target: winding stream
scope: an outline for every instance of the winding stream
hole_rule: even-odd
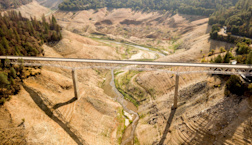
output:
[[[119,45],[125,45],[133,47],[137,49],[138,49],[146,51],[151,52],[160,56],[161,57],[165,56],[164,53],[167,53],[161,50],[163,53],[157,52],[159,51],[154,51],[146,47],[141,46],[133,44],[122,43],[120,42],[108,40],[98,40],[101,42],[108,43],[106,42],[113,43]]]
[[[127,102],[128,103],[124,98],[124,96],[116,89],[114,79],[114,68],[113,70],[112,68],[111,73],[112,78],[110,84],[112,88],[112,89],[116,94],[116,98],[117,102],[119,102],[125,111],[131,114],[134,114],[136,116],[132,123],[132,129],[129,137],[120,144],[123,145],[124,145],[132,140],[133,140],[134,136],[134,133],[139,119],[139,115],[138,115],[136,111],[135,113],[132,109],[131,111],[127,106]]]
[[[114,70],[113,68],[111,71],[111,80],[109,84],[112,88],[112,90],[115,94],[116,95],[115,100],[120,103],[124,110],[125,111],[130,114],[133,114],[135,117],[131,125],[132,129],[129,131],[131,131],[129,137],[127,137],[124,141],[123,139],[121,145],[124,145],[128,143],[134,139],[134,135],[137,125],[139,119],[139,115],[134,111],[130,109],[130,105],[128,105],[129,101],[125,100],[123,95],[118,91],[115,85],[115,81]],[[108,40],[100,40],[101,42],[108,43],[114,43],[118,45],[125,45],[133,47],[137,49],[145,51],[156,54],[157,55],[161,57],[165,56],[164,54],[157,51],[154,51],[148,48],[142,46],[131,44],[127,44],[119,42]]]

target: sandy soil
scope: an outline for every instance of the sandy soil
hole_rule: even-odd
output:
[[[79,85],[81,98],[77,101],[73,98],[73,88],[70,70],[66,70],[47,67],[43,67],[40,75],[26,79],[20,93],[12,97],[10,101],[0,108],[0,138],[6,130],[22,125],[17,131],[10,132],[7,134],[19,133],[17,141],[23,139],[30,144],[75,144],[81,141],[90,144],[117,144],[119,139],[122,135],[121,129],[125,123],[120,115],[121,106],[111,98],[114,94],[110,91],[100,87],[104,79],[109,80],[109,76],[104,75],[101,70],[78,70]],[[174,75],[160,72],[142,72],[135,76],[130,81],[131,88],[138,87],[142,90],[154,90],[154,98],[150,98],[150,94],[146,93],[145,100],[138,108],[140,120],[136,130],[136,136],[141,144],[251,144],[251,129],[252,119],[251,115],[252,101],[251,97],[240,99],[236,96],[225,97],[223,93],[224,87],[222,79],[204,74],[196,74],[184,75],[180,76],[179,107],[176,111],[170,109],[173,101],[173,92],[175,79]],[[72,33],[73,32],[88,36],[108,37],[117,40],[124,40],[130,42],[159,48],[168,52],[168,56],[158,59],[158,61],[177,62],[200,62],[203,55],[208,53],[212,49],[223,47],[229,48],[234,46],[228,43],[210,40],[209,33],[208,18],[198,16],[180,15],[179,14],[172,16],[168,13],[162,14],[158,12],[145,13],[133,11],[129,9],[115,9],[109,10],[104,8],[97,11],[91,10],[72,12],[57,11],[55,14],[58,21],[63,28],[63,39],[53,47],[44,46],[46,57],[56,57],[102,59],[122,59],[121,52],[125,52],[124,48],[118,50],[115,46],[105,45],[95,40]],[[26,17],[34,16],[39,17],[43,14],[51,14],[51,11],[35,1],[18,9]],[[172,71],[177,70],[189,70],[195,68],[175,68],[165,68]],[[146,55],[140,52],[130,58],[138,58]],[[71,64],[61,63],[61,65],[79,66],[79,64]],[[58,1],[46,1],[45,5],[57,2]],[[179,49],[174,52],[173,48],[177,45]]]
[[[207,23],[209,19],[202,17],[197,16],[177,15],[172,16],[168,12],[164,14],[157,12],[149,12],[133,11],[130,9],[124,9],[126,8],[109,10],[106,8],[102,8],[96,12],[93,10],[88,10],[73,12],[69,12],[57,11],[55,14],[61,26],[71,31],[81,34],[89,36],[92,34],[100,34],[113,39],[119,40],[123,40],[139,44],[146,45],[165,50],[169,50],[169,48],[172,44],[171,40],[175,39],[177,37],[195,29],[196,28]]]
[[[40,3],[38,4],[42,4],[41,5],[51,9],[58,9],[58,5],[62,2],[64,1],[62,0],[37,0],[36,1]]]
[[[34,1],[26,5],[24,5],[17,9],[17,11],[20,11],[22,15],[23,16],[28,18],[32,17],[36,17],[39,21],[44,13],[45,14],[46,14],[50,12],[50,9],[47,8],[40,5],[37,1]]]
[[[54,47],[56,52],[60,54],[64,57],[73,58],[80,58],[99,59],[120,59],[120,55],[117,54],[115,49],[112,47],[102,45],[102,44],[85,37],[75,34],[66,30],[64,30],[62,31],[63,39]]]
[[[189,117],[184,117],[185,113],[190,113],[196,116],[200,116],[198,111],[192,111],[193,109],[198,110],[203,110],[203,108],[209,108],[211,111],[216,109],[215,104],[223,102],[223,89],[209,89],[210,93],[206,88],[212,88],[204,86],[204,83],[208,81],[208,76],[204,74],[193,74],[181,76],[180,82],[181,96],[190,96],[192,100],[191,101],[183,101],[186,99],[181,99],[179,106],[183,106],[176,113],[174,118],[174,113],[170,110],[173,100],[173,92],[175,79],[174,75],[157,72],[145,72],[139,74],[136,78],[137,83],[143,88],[150,90],[151,89],[155,90],[155,100],[149,99],[138,108],[138,112],[141,118],[137,127],[136,135],[141,144],[157,144],[161,142],[164,144],[181,144],[188,141],[181,139],[183,137],[175,134],[183,132],[177,129],[184,126],[178,123],[170,125],[169,118],[177,120],[182,116],[184,118],[189,118],[190,123],[186,123],[189,127],[192,119]],[[59,19],[65,28],[72,31],[86,35],[96,32],[107,34],[112,38],[121,38],[126,39],[131,42],[146,42],[150,38],[146,38],[147,30],[143,30],[139,28],[151,27],[151,24],[143,24],[143,21],[151,21],[161,15],[156,13],[143,14],[139,16],[138,12],[134,13],[129,10],[125,9],[107,11],[106,9],[102,9],[95,13],[91,10],[74,13],[65,13],[59,12],[55,15],[59,18],[65,15],[64,19]],[[180,36],[174,44],[178,43],[180,48],[175,53],[159,59],[157,61],[178,62],[200,62],[202,58],[203,54],[207,54],[212,49],[217,49],[220,47],[226,47],[228,49],[234,45],[223,42],[214,41],[209,39],[209,27],[207,24],[208,19],[204,18],[197,18],[193,16],[176,15],[171,18],[168,17],[165,21],[168,21],[166,26],[160,26],[156,21],[152,21],[152,25],[156,26],[161,29],[170,28],[173,30],[169,35],[174,36]],[[198,125],[193,131],[190,127],[183,130],[189,135],[191,140],[196,139],[196,138],[205,142],[213,143],[215,139],[211,140],[217,137],[214,132],[202,133],[201,136],[198,135],[201,129]],[[159,45],[168,46],[174,45],[168,40],[164,40],[165,44],[163,43],[163,39],[170,36],[161,35],[155,39],[162,40]],[[204,94],[211,95],[213,100],[204,104],[201,103],[205,96]],[[120,36],[123,31],[128,31],[129,28],[137,34],[129,34],[130,37],[124,36]],[[184,70],[193,68],[168,68],[172,70],[180,69]],[[205,122],[211,122],[212,125],[217,125],[217,123],[213,121],[208,120]],[[204,93],[200,92],[197,92],[198,88],[203,89]],[[136,87],[138,86],[135,83],[129,84]],[[223,142],[223,138],[219,138],[219,142]],[[120,30],[120,27],[127,29]],[[84,19],[88,22],[83,23]],[[152,27],[150,31],[155,30]],[[218,84],[219,81],[213,81]],[[178,139],[175,139],[171,141],[173,137]],[[190,104],[183,105],[187,102]],[[104,19],[103,15],[107,15]],[[190,94],[185,94],[186,91]],[[79,24],[77,26],[73,24]],[[210,139],[204,139],[208,137]],[[151,97],[147,95],[146,97]]]
[[[146,59],[156,59],[157,57],[155,53],[151,52],[139,51],[141,52],[139,52],[136,54],[131,56],[130,60]]]
[[[250,143],[252,138],[247,136],[244,130],[252,130],[248,125],[251,120],[251,108],[250,99],[248,98],[240,100],[237,96],[229,97],[224,97],[224,86],[222,80],[216,77],[211,77],[200,74],[200,76],[181,76],[182,80],[179,90],[179,107],[175,112],[171,110],[171,108],[173,101],[173,92],[174,87],[172,86],[171,90],[167,85],[155,90],[166,92],[162,95],[156,95],[156,99],[152,101],[154,103],[146,102],[139,107],[139,115],[142,116],[139,122],[136,133],[141,145],[142,144],[181,144],[185,143],[202,144],[220,144],[227,143],[243,144]],[[153,80],[149,84],[146,82],[142,85],[149,87],[153,87]],[[184,78],[189,78],[187,77],[195,78],[184,83]],[[168,81],[165,83],[160,84],[174,84]],[[165,79],[169,79],[164,77],[163,77]]]
[[[163,73],[157,72],[145,72],[138,75],[136,79],[137,83],[139,84],[144,88],[149,90],[154,88],[156,99],[151,103],[148,101],[139,107],[139,112],[140,116],[143,116],[138,125],[137,130],[137,136],[140,141],[140,144],[175,144],[190,143],[190,141],[195,140],[194,144],[202,144],[196,140],[204,140],[206,142],[213,143],[212,138],[208,140],[206,138],[212,133],[199,135],[199,130],[205,125],[195,127],[195,130],[192,131],[187,128],[178,130],[182,125],[177,122],[178,118],[184,114],[189,113],[194,114],[194,116],[199,116],[198,112],[191,109],[197,106],[201,106],[201,109],[194,109],[197,110],[202,110],[208,108],[211,110],[215,110],[215,107],[212,107],[212,104],[208,104],[202,105],[201,102],[196,99],[198,97],[204,100],[205,95],[203,94],[207,94],[210,96],[218,96],[215,101],[215,103],[222,102],[223,93],[223,89],[222,89],[216,93],[212,88],[207,91],[203,93],[195,92],[194,93],[195,89],[191,89],[190,86],[199,86],[196,84],[206,81],[208,76],[205,74],[194,74],[184,75],[180,77],[180,90],[185,89],[191,93],[182,95],[181,97],[191,96],[197,100],[187,101],[183,101],[180,98],[180,106],[184,103],[190,102],[190,103],[194,102],[194,105],[190,106],[182,107],[183,113],[178,110],[175,115],[170,109],[172,105],[173,101],[173,94],[174,90],[175,76],[170,74]],[[200,33],[203,29],[203,31],[207,29],[207,25],[202,25],[201,28],[195,30],[190,33],[183,36],[181,40],[186,40],[191,41],[187,49],[183,49],[176,51],[176,53],[159,59],[156,61],[177,62],[200,62],[204,53],[206,56],[208,52],[212,49],[217,49],[221,47],[229,48],[234,46],[228,43],[211,40],[209,38],[209,34]],[[182,71],[191,70],[198,70],[193,68],[169,68],[169,70],[178,70]],[[185,138],[181,139],[178,137],[177,133],[184,134]],[[216,125],[216,122],[212,122],[209,120],[205,121],[212,125]],[[188,40],[187,37],[194,36],[192,35],[197,35]],[[215,78],[214,83],[218,84],[219,80],[218,82]],[[208,87],[204,87],[200,89],[207,88]],[[192,138],[188,138],[189,135]],[[181,114],[176,114],[179,112]],[[171,124],[173,122],[176,124]]]
[[[93,70],[79,70],[78,72],[80,96],[80,100],[74,100],[73,86],[72,84],[71,71],[61,69],[45,67],[41,70],[41,75],[29,78],[24,81],[24,85],[18,95],[13,96],[11,100],[4,105],[0,110],[6,109],[10,112],[12,121],[19,123],[25,118],[25,129],[28,133],[26,139],[27,143],[34,144],[40,143],[47,144],[75,144],[79,142],[83,142],[89,144],[117,144],[119,136],[122,136],[122,132],[117,131],[119,126],[124,126],[124,122],[120,122],[120,105],[104,93],[103,89],[97,86],[103,79]],[[117,55],[116,53],[111,53],[111,48],[102,46],[98,43],[90,39],[82,37],[67,31],[63,31],[63,35],[64,39],[59,42],[55,47],[43,46],[45,50],[45,57],[72,57],[79,58],[84,56],[87,58],[92,58],[115,59]],[[99,50],[100,54],[90,51],[93,49]],[[6,117],[1,115],[0,120]],[[74,44],[75,48],[73,51],[72,49]],[[61,65],[66,65],[68,64],[61,63]],[[8,120],[4,123],[8,124]]]

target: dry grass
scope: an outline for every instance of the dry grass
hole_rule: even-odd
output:
[[[80,94],[81,98],[77,101],[69,101],[74,97],[72,81],[71,75],[71,71],[67,70],[47,67],[43,67],[41,71],[41,75],[31,77],[25,80],[26,89],[22,88],[19,94],[15,96],[5,105],[8,109],[12,117],[13,121],[18,121],[14,118],[20,119],[25,118],[25,131],[29,132],[24,136],[18,134],[17,137],[23,137],[28,142],[32,144],[36,143],[53,144],[75,144],[75,138],[69,137],[72,132],[77,136],[85,140],[89,144],[104,144],[116,143],[120,136],[116,136],[117,128],[121,126],[118,119],[118,112],[120,105],[112,100],[98,85],[102,78],[93,70],[79,70],[78,73]],[[88,58],[108,58],[113,59],[118,55],[115,53],[113,54],[110,47],[101,48],[100,44],[90,39],[82,37],[67,31],[66,30],[63,34],[64,39],[53,48],[44,45],[45,53],[45,57],[63,57],[64,53],[66,57],[82,57],[85,53]],[[87,52],[99,48],[101,54],[93,52],[88,54]],[[37,104],[39,96],[44,103]],[[77,48],[72,50],[71,44],[75,44]],[[66,56],[65,52],[70,52],[73,51],[75,52]],[[50,112],[53,112],[54,119],[50,118]],[[8,139],[8,133],[6,133],[3,139]],[[40,106],[38,104],[46,104],[46,108]],[[9,120],[3,120],[3,126],[7,121]],[[60,112],[61,116],[57,115],[57,112]],[[77,135],[75,130],[81,134]],[[63,48],[61,44],[66,44]],[[66,35],[72,37],[66,38]],[[62,104],[57,107],[57,104]],[[65,65],[63,62],[61,65]]]
[[[157,72],[144,72],[137,75],[132,75],[121,82],[126,82],[123,88],[133,94],[140,93],[134,88],[141,87],[140,91],[154,90],[153,99],[147,99],[138,109],[141,118],[137,127],[136,134],[140,144],[157,144],[162,138],[166,126],[170,127],[164,137],[164,144],[180,144],[184,143],[201,144],[222,144],[229,143],[242,144],[251,143],[250,135],[251,129],[251,106],[246,99],[240,100],[234,97],[225,98],[223,92],[223,81],[217,78],[199,74],[182,75],[180,80],[179,107],[174,116],[172,124],[166,124],[171,112],[171,108],[173,100],[174,75]],[[208,19],[196,16],[161,14],[156,12],[148,13],[136,12],[129,9],[118,9],[108,10],[104,8],[95,13],[91,10],[72,12],[64,12],[60,11],[55,14],[60,24],[63,28],[63,39],[54,47],[44,46],[46,57],[56,57],[102,59],[121,59],[115,48],[72,33],[71,31],[92,37],[92,33],[99,33],[104,34],[106,38],[121,40],[166,50],[170,55],[160,59],[157,61],[178,62],[199,62],[204,54],[208,53],[210,49],[214,49],[222,46],[231,47],[226,43],[209,40],[209,27],[207,23]],[[111,99],[110,94],[99,87],[104,78],[94,70],[78,70],[80,94],[80,99],[55,109],[54,111],[59,111],[68,123],[80,132],[82,138],[89,144],[117,144],[120,136],[123,124],[120,113],[120,105]],[[76,144],[74,140],[64,128],[48,116],[43,108],[39,108],[32,98],[31,94],[22,88],[20,93],[15,96],[0,109],[0,115],[1,141],[11,140],[19,142],[23,139],[32,144],[40,143],[49,144]],[[64,104],[74,97],[71,76],[71,72],[67,70],[43,67],[40,76],[32,77],[24,81],[27,86],[51,102],[47,109],[51,109],[57,104]],[[36,1],[19,9],[26,17],[43,15],[41,14],[50,12],[46,8],[39,6]],[[25,118],[25,130],[3,132],[2,126],[14,127],[21,123],[21,118]],[[182,48],[174,53],[173,47]],[[187,69],[185,68],[168,68],[172,69]],[[10,121],[17,123],[10,125]],[[3,122],[1,118],[6,118]]]
[[[197,16],[177,15],[171,16],[171,13],[161,14],[158,12],[148,12],[134,11],[125,8],[109,10],[107,8],[103,8],[98,10],[98,12],[94,13],[94,10],[87,10],[79,11],[74,14],[73,12],[67,12],[59,11],[55,14],[58,19],[61,25],[68,30],[85,35],[89,36],[93,33],[99,33],[111,39],[121,40],[148,46],[168,51],[172,41],[177,37],[193,30],[198,27],[206,24],[208,20],[207,18]],[[206,33],[206,31],[201,31],[201,33]]]

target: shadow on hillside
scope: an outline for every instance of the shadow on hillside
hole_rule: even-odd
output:
[[[178,14],[181,16],[185,19],[191,23],[191,22],[196,21],[198,20],[208,18],[205,16],[194,15],[186,14]]]
[[[176,111],[176,109],[173,110],[172,109],[169,117],[167,121],[167,123],[165,129],[163,133],[163,135],[159,143],[157,144],[159,145],[163,145],[165,140],[168,133],[173,119]]]
[[[24,89],[28,92],[33,100],[41,110],[43,110],[48,117],[49,117],[64,129],[69,136],[79,145],[86,144],[84,140],[77,136],[76,133],[73,132],[70,127],[56,116],[53,113],[48,107],[37,93],[33,90],[28,87],[24,84],[23,85]]]
[[[186,144],[190,141],[190,144],[197,144],[201,145],[202,144],[207,145],[220,144],[218,145],[226,144],[232,140],[233,136],[237,134],[237,130],[241,125],[243,123],[249,119],[252,115],[250,112],[251,110],[245,105],[248,98],[233,95],[229,97],[225,97],[224,100],[216,104],[205,110],[197,115],[197,117],[191,117],[186,119],[189,120],[185,122],[188,126],[192,126],[193,130],[187,134],[188,138],[188,142],[184,143]],[[241,141],[245,141],[241,144],[251,144],[251,137],[244,135]],[[251,130],[251,125],[247,128]],[[236,139],[236,143],[240,141]],[[239,134],[245,134],[243,132]]]
[[[205,33],[207,34],[211,32],[212,26],[210,25],[208,25]],[[209,35],[210,37],[210,34]]]
[[[237,135],[237,129],[241,126],[241,124],[251,119],[249,123],[247,123],[247,131],[238,130],[239,131],[243,131],[239,134],[243,134],[241,140],[243,144],[251,144],[251,137],[250,132],[252,135],[252,120],[251,107],[249,106],[246,105],[249,98],[242,96],[231,95],[230,97],[223,96],[224,101],[222,99],[217,103],[212,106],[210,106],[196,116],[186,118],[187,121],[182,121],[188,125],[185,126],[191,126],[190,131],[182,133],[182,134],[187,134],[181,139],[189,139],[183,144],[197,144],[201,145],[202,144],[206,145],[219,144],[225,144],[228,142],[232,141],[233,137]],[[203,105],[206,98],[205,99],[203,95],[201,100],[197,99],[196,95],[200,95],[207,94],[208,89],[206,86],[206,82],[200,82],[202,83],[193,84],[195,85],[184,90],[183,89],[179,91],[180,96],[179,99],[179,104],[184,101],[188,102],[192,102],[197,100]],[[187,109],[182,106],[178,108],[179,110],[172,110],[171,112],[161,139],[158,145],[163,145],[169,132],[170,126],[174,117],[175,111],[176,111],[176,116],[179,116],[185,113],[184,111],[180,112]],[[213,99],[219,95],[213,92],[207,97]],[[187,96],[182,101],[181,96]],[[220,83],[224,85],[225,80],[220,80],[224,82]],[[252,98],[251,100],[251,106],[252,106]],[[190,107],[189,105],[185,107]],[[236,143],[240,141],[238,140]]]
[[[76,101],[77,99],[78,98],[74,97],[73,98],[66,102],[60,103],[54,105],[53,108],[55,110],[61,107],[72,103]]]
[[[245,104],[244,106],[244,101],[247,101],[247,98],[235,96],[231,96],[233,97],[225,98],[225,101],[219,103],[212,107],[213,108],[219,108],[217,109],[213,109],[213,111],[209,112],[207,112],[208,115],[212,117],[206,125],[202,126],[202,129],[206,131],[205,135],[197,138],[199,144],[203,144],[208,141],[208,144],[226,144],[226,140],[231,140],[234,135],[235,135],[237,130],[241,125],[243,123],[249,119],[252,116],[250,112],[251,111]],[[214,135],[210,132],[209,132],[208,128],[209,126],[211,131],[213,127],[214,126],[221,126],[219,127],[220,131],[218,135]],[[241,140],[247,143],[244,144],[251,144],[251,142],[247,140],[252,138],[250,137],[246,138],[246,134]],[[208,140],[211,136],[212,140]],[[240,103],[243,102],[243,104]],[[251,125],[250,128],[251,130]]]
[[[211,51],[213,48],[214,50],[219,48],[221,47],[223,47],[227,50],[230,50],[230,48],[234,48],[236,46],[234,44],[222,41],[214,40],[210,38],[209,39],[208,41],[210,41],[210,47],[209,51]]]

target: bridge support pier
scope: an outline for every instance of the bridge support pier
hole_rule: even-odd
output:
[[[75,69],[73,69],[72,72],[72,76],[74,89],[74,93],[77,100],[79,99],[79,94],[78,81],[77,74]]]
[[[172,109],[177,109],[177,101],[178,93],[179,79],[179,74],[176,74],[176,78],[175,87],[174,99],[174,103],[173,104]]]

